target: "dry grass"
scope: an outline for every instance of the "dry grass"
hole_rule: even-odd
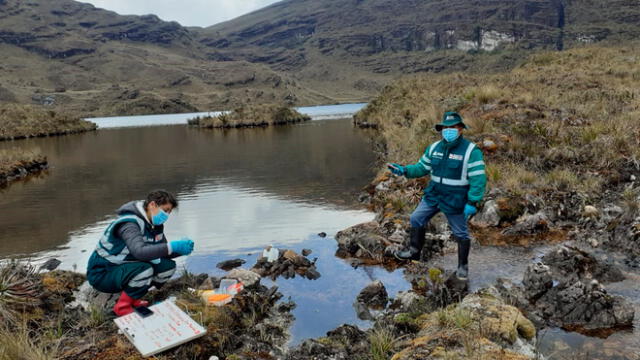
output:
[[[42,342],[45,337],[37,334],[32,330],[28,330],[26,326],[21,326],[17,329],[14,328],[10,329],[3,325],[0,328],[0,360],[49,360],[58,359],[58,350],[59,340],[55,341],[50,344],[45,344]]]
[[[46,160],[46,158],[41,154],[40,150],[36,149],[30,150],[26,150],[15,148],[9,148],[11,149],[0,150],[0,174],[4,174],[10,172],[17,167],[39,162]]]
[[[482,75],[466,74],[425,75],[401,80],[385,88],[381,95],[355,116],[355,122],[364,121],[376,124],[386,148],[389,162],[415,163],[426,146],[439,138],[433,127],[445,110],[459,110],[470,126],[465,135],[480,145],[487,138],[498,144],[497,150],[486,152],[487,170],[490,186],[499,187],[515,192],[579,191],[589,195],[598,195],[604,188],[615,186],[625,179],[625,173],[640,171],[640,81],[637,68],[640,58],[639,46],[611,47],[589,46],[562,52],[549,52],[534,55],[523,65],[507,73]]]
[[[96,130],[96,125],[90,122],[65,114],[50,110],[45,110],[41,107],[12,104],[0,105],[0,140],[18,139],[23,138],[65,134]]]

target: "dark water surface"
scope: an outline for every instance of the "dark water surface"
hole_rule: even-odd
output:
[[[373,279],[382,279],[391,292],[409,288],[400,272],[390,273],[378,268],[354,269],[335,256],[335,233],[349,226],[372,219],[373,215],[356,202],[357,192],[372,179],[375,158],[365,132],[353,128],[349,120],[325,120],[290,126],[234,130],[201,130],[180,126],[166,126],[104,130],[88,134],[0,143],[0,147],[38,148],[48,156],[51,168],[46,174],[13,184],[0,192],[0,258],[19,256],[37,260],[53,257],[62,260],[61,268],[82,271],[101,233],[115,216],[114,210],[129,200],[142,198],[151,189],[162,188],[177,193],[180,202],[179,210],[171,214],[165,231],[169,239],[188,236],[196,241],[195,252],[179,264],[193,272],[223,275],[215,266],[220,261],[236,257],[247,258],[249,268],[264,247],[271,244],[294,249],[311,248],[318,259],[317,266],[323,277],[315,281],[303,279],[277,280],[282,293],[291,297],[298,305],[294,312],[297,319],[293,329],[294,343],[308,337],[320,336],[343,323],[367,324],[357,319],[351,305],[358,292]],[[318,232],[327,232],[328,238],[317,237]]]

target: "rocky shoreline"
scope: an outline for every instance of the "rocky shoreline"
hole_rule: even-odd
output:
[[[0,106],[0,141],[17,140],[38,137],[56,136],[73,134],[91,131],[95,131],[97,128],[96,124],[90,122],[68,114],[45,109],[41,107],[29,105],[9,104],[4,104]]]
[[[47,159],[43,156],[40,156],[35,159],[26,160],[14,163],[0,171],[0,188],[6,186],[11,182],[26,178],[31,175],[37,174],[49,168]]]

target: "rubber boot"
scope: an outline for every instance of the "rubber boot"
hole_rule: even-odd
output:
[[[464,239],[456,238],[458,245],[458,267],[456,271],[456,275],[459,280],[468,280],[468,260],[470,249],[470,239]]]
[[[426,230],[424,227],[410,227],[410,239],[409,246],[407,250],[397,252],[393,255],[400,260],[420,260],[421,251],[424,245]]]
[[[134,303],[136,300],[132,298],[123,291],[120,296],[113,309],[114,313],[118,316],[123,316],[129,314],[133,312]]]

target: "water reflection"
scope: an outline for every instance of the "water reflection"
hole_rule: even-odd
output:
[[[127,127],[135,127],[165,125],[169,125],[186,124],[188,120],[196,117],[217,116],[223,112],[218,111],[212,111],[208,112],[191,113],[173,114],[151,115],[110,117],[89,118],[89,120],[97,124],[100,129]],[[301,107],[297,108],[298,111],[309,116],[314,120],[319,120],[338,119],[350,117],[364,107],[367,103],[355,103],[349,104],[319,106]]]
[[[304,248],[312,249],[310,259],[317,257],[316,267],[322,276],[318,280],[312,281],[298,277],[291,279],[278,278],[275,282],[265,279],[261,280],[265,286],[277,285],[285,297],[290,297],[298,306],[292,311],[296,319],[291,330],[292,337],[291,345],[295,345],[307,338],[313,338],[326,335],[326,332],[344,324],[353,324],[365,329],[371,326],[370,322],[359,320],[353,308],[353,303],[359,292],[373,280],[382,280],[390,296],[395,296],[398,291],[409,290],[410,284],[403,279],[402,270],[389,272],[379,267],[360,267],[356,270],[346,262],[334,256],[337,247],[335,239],[330,236],[324,239],[312,234],[302,242],[291,244],[275,243],[276,246],[289,248],[299,252]],[[224,275],[224,271],[214,268],[217,262],[234,257],[244,258],[247,262],[244,267],[252,267],[263,248],[246,249],[241,255],[223,252],[200,256],[190,259],[188,268],[197,273],[205,272],[217,276]]]
[[[15,183],[0,193],[0,204],[4,210],[0,220],[0,257],[47,251],[69,243],[70,235],[87,234],[102,226],[120,205],[132,199],[138,199],[152,189],[161,188],[180,194],[181,199],[202,198],[193,214],[186,205],[181,211],[186,213],[183,225],[195,239],[215,236],[215,230],[205,225],[218,220],[223,224],[244,222],[239,234],[226,237],[235,241],[244,236],[243,241],[273,241],[297,226],[309,228],[331,225],[332,218],[324,218],[318,209],[342,211],[361,208],[354,202],[357,191],[368,182],[372,174],[370,167],[375,160],[364,134],[353,127],[347,119],[273,128],[218,131],[204,131],[181,126],[118,129],[87,134],[0,144],[0,148],[9,146],[38,147],[48,156],[52,167],[48,176],[26,183]],[[294,215],[307,214],[303,224],[295,225]],[[267,239],[259,229],[268,229],[275,235]],[[285,201],[289,207],[271,201],[272,196]]]

